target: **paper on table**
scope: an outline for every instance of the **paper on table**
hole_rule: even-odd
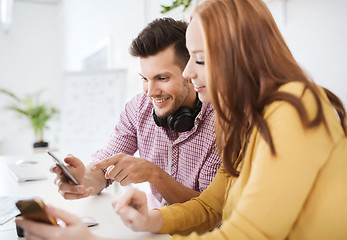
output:
[[[5,223],[20,213],[15,204],[18,199],[17,197],[5,196],[0,196],[0,225],[4,224]]]

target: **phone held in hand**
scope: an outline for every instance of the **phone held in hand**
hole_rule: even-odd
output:
[[[40,199],[36,198],[35,199],[25,200],[21,200],[16,202],[16,205],[19,210],[24,218],[38,222],[53,225],[58,225],[55,219],[51,216],[46,213],[45,206],[44,202]]]
[[[48,150],[47,151],[47,152],[53,159],[57,165],[58,166],[62,169],[64,175],[72,182],[77,185],[79,185],[80,184],[70,171],[65,165],[64,163]]]

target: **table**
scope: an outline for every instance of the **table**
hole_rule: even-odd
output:
[[[120,218],[114,211],[111,204],[117,194],[115,188],[111,186],[104,190],[101,194],[78,200],[66,200],[58,193],[57,188],[53,182],[55,174],[49,172],[49,168],[54,163],[46,153],[41,153],[24,156],[0,156],[0,196],[12,196],[21,198],[32,197],[39,197],[47,204],[64,209],[81,217],[85,216],[94,218],[98,220],[99,225],[88,229],[98,236],[113,238],[134,239],[157,238],[169,238],[168,234],[155,234],[140,232],[135,232],[125,226]],[[30,181],[19,183],[16,181],[7,168],[7,163],[14,163],[21,159],[24,160],[35,161],[34,166],[39,168],[47,174],[47,180]],[[0,226],[0,239],[5,240],[19,239],[16,234],[14,219]]]

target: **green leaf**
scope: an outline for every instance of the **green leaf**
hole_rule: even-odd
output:
[[[0,88],[0,92],[12,98],[18,102],[20,102],[20,99],[13,93],[7,90]]]
[[[43,131],[48,128],[47,123],[52,117],[58,113],[58,110],[47,103],[40,103],[40,97],[42,90],[34,94],[25,96],[26,97],[21,98],[9,91],[4,89],[0,88],[0,92],[10,97],[14,102],[7,106],[6,109],[11,110],[19,114],[26,117],[29,121],[34,132],[36,136],[43,140]]]
[[[183,5],[184,7],[183,11],[185,11],[189,6],[191,2],[191,0],[176,0],[174,1],[173,1],[172,5],[168,6],[161,5],[162,9],[161,13],[165,13],[168,12],[177,7]]]

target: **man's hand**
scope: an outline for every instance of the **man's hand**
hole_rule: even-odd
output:
[[[118,182],[123,186],[133,183],[151,182],[151,178],[153,177],[157,170],[158,166],[147,160],[130,156],[123,153],[119,153],[96,164],[91,168],[92,172],[100,169],[107,168],[105,175],[105,179],[112,179]]]
[[[112,179],[118,182],[123,186],[125,186],[131,183],[136,183],[149,182],[163,197],[169,204],[178,203],[182,203],[200,195],[200,192],[188,188],[178,182],[166,172],[153,163],[144,159],[133,157],[122,153],[118,153],[90,167],[90,171],[100,171],[104,168],[108,168],[105,174],[105,179]]]
[[[161,213],[157,210],[153,210],[148,213],[146,194],[140,191],[135,188],[130,188],[122,194],[123,195],[113,202],[113,207],[116,213],[119,214],[123,222],[130,228],[135,231],[140,231],[151,232],[155,233],[159,232],[163,225],[163,221]]]
[[[76,185],[73,183],[71,183],[63,173],[60,167],[56,165],[52,166],[50,170],[51,172],[56,174],[56,179],[55,177],[54,183],[58,186],[58,190],[61,195],[66,199],[78,199],[82,198],[87,197],[95,190],[91,187],[87,187],[83,184],[86,171],[86,167],[84,165],[81,160],[69,154],[64,160],[67,165],[67,167],[77,180],[79,181],[80,185]]]

